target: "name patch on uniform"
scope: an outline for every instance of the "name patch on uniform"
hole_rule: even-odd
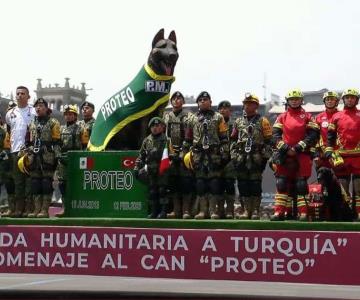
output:
[[[147,80],[145,83],[145,91],[148,92],[153,92],[162,93],[166,94],[170,92],[171,83],[170,82],[154,80]]]

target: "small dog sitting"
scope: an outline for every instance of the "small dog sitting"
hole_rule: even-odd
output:
[[[351,209],[347,200],[346,192],[338,180],[333,170],[325,167],[321,167],[318,171],[318,175],[317,178],[319,183],[322,186],[323,202],[324,219],[327,221],[353,221],[353,214]]]

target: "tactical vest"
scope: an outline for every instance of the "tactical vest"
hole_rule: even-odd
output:
[[[91,119],[87,122],[84,121],[86,120],[81,120],[79,123],[80,126],[84,127],[87,131],[89,136],[91,136],[91,134],[92,128],[95,122],[95,119],[93,118]]]
[[[167,139],[164,133],[159,136],[154,137],[151,133],[149,136],[144,139],[143,145],[141,150],[145,151],[145,164],[147,164],[149,173],[152,174],[157,174],[160,162],[162,157],[163,151],[167,142]]]
[[[236,142],[237,147],[239,152],[245,151],[246,153],[253,152],[259,152],[263,149],[264,145],[264,140],[262,124],[262,118],[259,114],[249,120],[245,117],[241,117],[237,118],[234,124],[234,128],[237,130],[238,134]]]
[[[61,150],[62,152],[66,152],[70,150],[81,150],[82,148],[81,138],[82,130],[82,126],[77,123],[73,123],[75,124],[61,126],[60,132],[62,145]]]
[[[59,134],[54,132],[53,127],[54,129],[54,125],[59,127],[59,123],[56,119],[52,118],[51,118],[44,120],[39,121],[37,117],[35,120],[31,122],[29,126],[30,138],[30,144],[33,146],[37,146],[36,143],[41,143],[42,146],[51,146],[51,144],[55,141],[60,139],[60,136],[54,136],[54,134]]]
[[[171,143],[175,150],[181,150],[185,135],[185,123],[188,116],[188,114],[183,111],[181,111],[177,114],[176,114],[172,111],[170,112],[164,116],[164,120],[167,127],[167,136],[171,139]]]
[[[222,118],[221,114],[210,110],[211,111],[202,112],[200,111],[195,114],[191,121],[193,130],[193,147],[198,148],[207,149],[211,147],[215,147],[220,146],[219,131],[219,126],[221,122]]]
[[[40,120],[36,118],[29,124],[29,145],[33,147],[33,151],[27,154],[29,165],[28,169],[32,172],[36,170],[49,171],[54,170],[56,165],[55,156],[55,147],[59,147],[58,143],[60,139],[60,124],[56,119],[52,118],[45,118]]]

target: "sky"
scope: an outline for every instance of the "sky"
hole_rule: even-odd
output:
[[[42,78],[44,85],[59,83],[63,87],[65,77],[70,77],[70,84],[78,86],[84,81],[88,90],[88,100],[94,102],[97,107],[129,83],[147,60],[153,37],[159,29],[164,28],[166,37],[172,29],[176,31],[179,57],[174,74],[176,78],[171,91],[180,90],[183,94],[196,96],[205,89],[211,94],[214,103],[227,99],[234,103],[241,102],[246,92],[252,92],[264,99],[264,77],[266,77],[266,98],[273,92],[283,97],[291,88],[299,88],[305,91],[326,88],[340,90],[350,87],[360,88],[360,1],[320,0],[221,0],[166,0],[11,0],[0,0],[0,38],[1,42],[0,69],[0,92],[5,96],[13,92],[18,85],[28,86],[32,91],[36,89],[37,78]],[[30,92],[33,99],[36,93]]]

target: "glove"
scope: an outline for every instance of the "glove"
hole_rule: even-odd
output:
[[[327,159],[331,159],[333,155],[333,151],[332,151],[328,150],[330,151],[325,151],[324,155]]]
[[[297,153],[301,153],[303,150],[303,148],[298,144],[297,143],[294,147],[295,152]]]

